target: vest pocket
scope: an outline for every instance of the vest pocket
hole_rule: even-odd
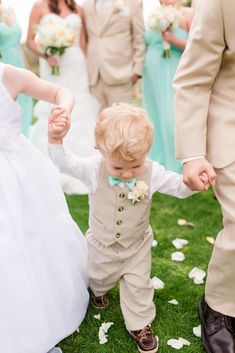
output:
[[[94,225],[95,226],[101,229],[106,230],[106,226],[99,220],[93,215],[91,217],[91,221]]]

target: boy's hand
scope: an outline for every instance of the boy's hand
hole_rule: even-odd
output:
[[[211,185],[210,186],[209,178],[207,174],[207,173],[204,172],[200,175],[199,176],[200,180],[202,181],[204,185],[204,189],[207,190],[209,189]]]

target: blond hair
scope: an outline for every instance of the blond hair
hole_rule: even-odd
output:
[[[95,129],[96,146],[100,151],[110,155],[119,154],[124,160],[131,161],[141,154],[148,153],[153,141],[153,127],[150,121],[147,113],[144,109],[125,103],[119,103],[113,105],[110,107],[103,110],[99,116]]]

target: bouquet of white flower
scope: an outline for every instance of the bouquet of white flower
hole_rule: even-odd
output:
[[[180,22],[182,21],[183,17],[181,11],[177,8],[173,6],[158,6],[149,18],[147,24],[149,29],[159,32],[164,32],[167,30],[171,30],[180,26]],[[171,57],[170,44],[167,42],[163,41],[163,48],[164,46],[163,57],[165,58],[169,58]]]
[[[75,40],[75,36],[72,31],[64,26],[61,26],[53,23],[47,22],[49,23],[42,23],[37,26],[37,42],[39,51],[43,53],[46,57],[55,56],[60,56],[64,54],[65,50],[73,44]],[[59,66],[52,66],[52,75],[59,75],[60,71],[59,70]]]

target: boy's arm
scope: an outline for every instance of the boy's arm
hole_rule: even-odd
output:
[[[83,158],[75,155],[67,151],[62,144],[49,144],[48,151],[49,155],[53,162],[58,168],[61,172],[65,174],[73,177],[80,180],[88,187],[89,193],[94,193],[97,187],[98,173],[101,157],[98,155],[88,158]]]
[[[182,175],[180,175],[174,172],[166,170],[164,167],[156,162],[152,162],[152,169],[151,186],[150,190],[152,194],[157,191],[161,193],[173,196],[180,198],[185,198],[195,193],[195,192],[191,190],[184,184]]]

